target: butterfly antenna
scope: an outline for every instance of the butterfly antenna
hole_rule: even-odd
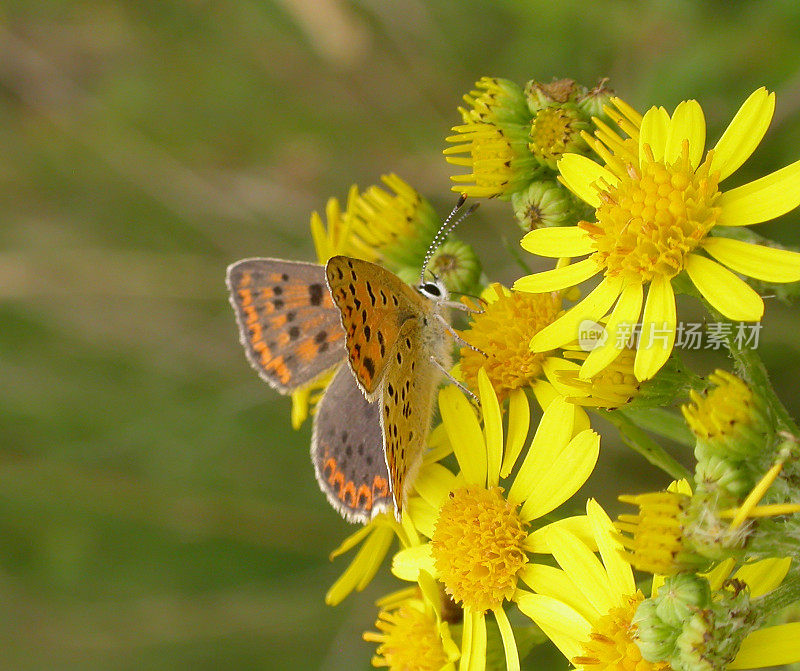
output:
[[[424,284],[428,264],[438,249],[456,227],[476,210],[480,203],[475,203],[469,207],[469,209],[456,219],[455,216],[464,204],[466,200],[466,194],[461,194],[455,206],[440,227],[433,239],[426,252],[422,266],[420,280],[420,284]]]

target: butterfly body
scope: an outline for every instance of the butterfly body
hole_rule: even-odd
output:
[[[228,285],[243,345],[250,361],[265,380],[282,393],[289,393],[340,365],[317,408],[310,452],[319,484],[334,507],[350,521],[367,521],[378,512],[393,507],[398,517],[409,486],[420,464],[433,413],[435,393],[444,368],[450,367],[452,349],[443,312],[448,292],[440,283],[425,283],[414,289],[391,272],[373,263],[336,255],[325,266],[272,259],[246,259],[228,268]]]

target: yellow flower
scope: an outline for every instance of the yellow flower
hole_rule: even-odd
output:
[[[407,183],[395,174],[381,176],[381,180],[389,191],[377,185],[370,186],[360,194],[351,192],[347,208],[348,214],[351,218],[352,236],[349,244],[356,252],[349,255],[373,261],[396,269],[403,266],[420,267],[428,247],[440,227],[441,221],[431,204]]]
[[[464,380],[471,389],[477,390],[478,372],[484,368],[495,391],[502,401],[511,391],[535,384],[544,377],[544,366],[551,353],[533,353],[528,345],[532,337],[540,330],[554,321],[561,311],[561,298],[557,293],[535,294],[512,292],[498,284],[493,284],[484,292],[482,297],[486,303],[483,311],[472,315],[469,329],[462,333],[464,340],[477,349],[461,348],[460,370]]]
[[[381,609],[375,625],[379,632],[364,632],[364,640],[379,644],[371,665],[377,667],[388,667],[389,671],[455,671],[454,661],[459,657],[458,647],[451,638],[448,624],[443,618],[438,591],[432,578],[424,575],[419,588],[413,587],[388,595],[376,603]]]
[[[441,465],[433,465],[419,476],[415,487],[421,498],[409,502],[407,509],[416,529],[431,541],[401,550],[393,560],[393,572],[400,578],[414,581],[425,571],[443,583],[446,591],[465,610],[461,669],[484,669],[486,650],[485,611],[493,611],[503,640],[508,668],[519,670],[519,657],[503,603],[514,598],[518,577],[528,563],[528,553],[538,551],[538,531],[530,532],[530,524],[561,505],[581,487],[593,469],[599,452],[599,436],[588,428],[588,419],[582,410],[557,397],[547,407],[529,449],[515,477],[502,488],[500,479],[507,479],[526,441],[530,416],[527,400],[521,389],[510,393],[508,427],[504,441],[500,405],[485,371],[478,376],[483,421],[483,430],[470,403],[458,389],[449,386],[439,393],[442,421],[461,469],[457,476]],[[563,523],[573,529],[570,519]]]
[[[547,542],[560,568],[544,565],[529,565],[520,576],[536,593],[520,590],[516,600],[520,609],[537,624],[577,669],[635,669],[639,671],[667,671],[672,667],[666,662],[651,662],[644,659],[637,643],[639,631],[633,620],[638,607],[646,599],[635,583],[632,568],[624,558],[610,519],[594,500],[587,503],[587,515],[602,562],[595,555],[592,547],[565,529],[552,527],[547,530]],[[800,623],[759,629],[749,634],[742,643],[734,660],[727,668],[754,668],[800,661]],[[789,559],[770,559],[743,567],[734,577],[748,584],[751,598],[763,596],[781,583],[789,568]],[[734,562],[729,562],[707,575],[711,592],[719,590],[729,575]],[[656,577],[653,587],[653,597],[664,581]]]
[[[626,549],[626,560],[639,570],[666,575],[685,571],[706,568],[714,561],[731,557],[742,558],[744,547],[751,558],[769,556],[779,545],[774,538],[775,534],[785,538],[787,532],[782,527],[776,531],[759,529],[757,519],[800,513],[800,504],[783,502],[759,505],[782,470],[783,462],[779,461],[766,472],[736,506],[726,507],[728,496],[722,486],[714,486],[709,493],[702,483],[694,494],[686,479],[672,483],[666,491],[620,496],[619,501],[637,506],[639,510],[636,515],[626,514],[620,515],[615,526],[621,533],[617,538]]]
[[[478,89],[463,97],[472,109],[459,108],[464,123],[451,129],[457,134],[447,137],[446,141],[454,144],[443,151],[448,163],[469,168],[471,173],[450,177],[456,184],[451,190],[473,197],[507,196],[527,186],[541,168],[528,148],[528,135],[532,116],[526,105],[522,90],[513,82],[485,77],[475,84]]]
[[[616,108],[607,110],[629,137],[624,139],[601,123],[595,137],[585,136],[605,166],[578,154],[566,154],[558,163],[562,181],[579,197],[595,209],[596,221],[573,226],[537,229],[526,235],[521,244],[529,252],[550,257],[590,257],[571,265],[521,278],[513,288],[524,291],[543,292],[573,286],[601,272],[605,275],[599,285],[561,319],[535,336],[530,345],[535,351],[547,351],[574,339],[582,320],[598,320],[613,307],[607,326],[609,337],[605,345],[594,350],[581,367],[581,377],[588,379],[619,356],[618,337],[642,318],[642,333],[635,361],[635,375],[640,381],[653,377],[669,357],[674,343],[676,325],[675,302],[671,280],[684,270],[700,293],[714,308],[731,320],[760,321],[764,307],[761,297],[734,272],[769,282],[790,282],[800,279],[800,254],[711,235],[735,227],[763,222],[784,214],[800,204],[800,160],[759,180],[722,192],[718,184],[734,172],[751,155],[765,133],[774,111],[774,96],[761,87],[746,100],[714,148],[704,154],[706,128],[702,109],[694,99],[680,103],[671,117],[663,108],[653,107],[642,117],[618,98],[613,101]],[[644,286],[649,285],[645,301]]]

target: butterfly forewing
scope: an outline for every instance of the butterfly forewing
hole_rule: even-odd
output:
[[[377,265],[366,261],[336,255],[329,260],[326,267],[326,276],[332,297],[341,312],[341,323],[345,330],[347,355],[354,375],[369,398],[374,394],[383,375],[387,361],[394,349],[403,323],[425,309],[426,300],[392,273]]]
[[[241,340],[250,361],[263,378],[282,393],[287,393],[300,386],[313,380],[340,362],[344,356],[344,335],[338,309],[333,303],[326,285],[325,270],[321,265],[272,259],[255,258],[239,261],[228,267],[227,276],[230,299],[235,311]]]
[[[357,385],[347,365],[343,364],[334,377],[319,404],[315,418],[311,449],[311,454],[319,484],[332,506],[350,521],[366,522],[379,512],[392,507],[386,461],[384,456],[378,404],[368,402]]]

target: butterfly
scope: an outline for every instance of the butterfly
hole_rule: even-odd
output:
[[[332,379],[318,405],[312,433],[311,456],[318,482],[329,501],[347,520],[365,522],[381,511],[393,509],[399,518],[409,488],[420,465],[434,410],[435,391],[443,374],[451,365],[452,345],[448,339],[449,326],[444,314],[448,306],[448,291],[441,281],[422,282],[413,288],[391,272],[373,263],[344,256],[333,256],[325,266],[268,258],[245,259],[232,264],[227,271],[227,283],[245,353],[260,376],[281,393],[287,394],[335,369]]]

